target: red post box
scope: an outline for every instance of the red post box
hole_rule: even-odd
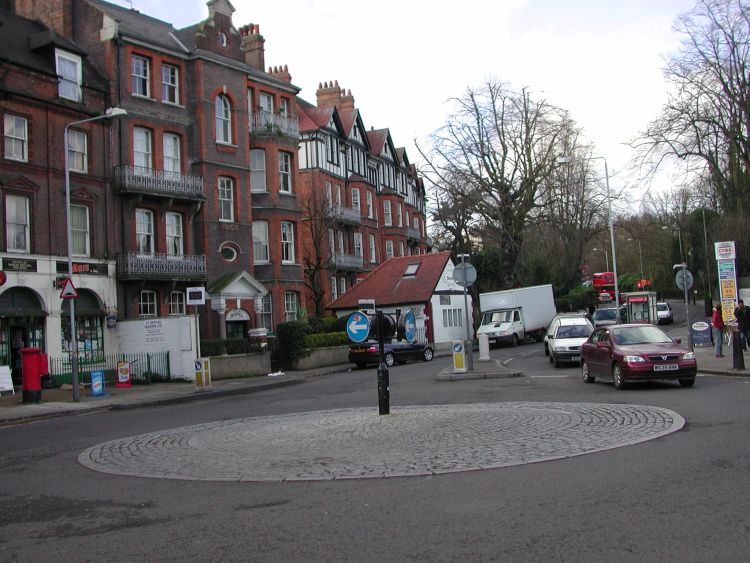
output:
[[[40,361],[41,349],[37,348],[22,348],[20,351],[22,355],[22,377],[23,403],[39,403],[41,400],[41,384]]]

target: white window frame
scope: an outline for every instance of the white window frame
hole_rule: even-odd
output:
[[[150,175],[153,171],[153,154],[152,133],[150,129],[139,127],[133,127],[133,160],[136,175]]]
[[[266,153],[264,149],[250,149],[250,182],[251,192],[262,193],[268,192],[267,191],[266,158]],[[261,154],[263,158],[259,158]]]
[[[262,220],[257,220],[252,222],[253,260],[255,264],[268,264],[270,261],[270,249],[269,244],[268,221]]]
[[[87,206],[71,204],[71,235],[72,255],[76,257],[90,257],[90,236],[89,209]]]
[[[184,256],[184,242],[183,219],[181,213],[171,212],[166,212],[165,216],[167,251],[167,256],[178,257]]]
[[[171,291],[169,297],[169,316],[184,316],[186,313],[186,305],[185,292],[181,291]]]
[[[290,115],[290,103],[289,99],[282,97],[280,99],[279,108],[279,112],[281,115],[288,116]]]
[[[354,255],[358,257],[363,257],[363,240],[361,231],[353,233],[353,237]]]
[[[360,192],[359,188],[352,188],[352,192],[351,196],[352,202],[352,208],[356,210],[361,213],[361,209]]]
[[[268,332],[272,332],[273,328],[273,304],[272,295],[269,291],[262,299],[262,309],[260,315],[260,320],[262,328],[266,328]]]
[[[24,162],[28,162],[28,120],[24,117],[9,113],[4,113],[4,158],[10,160]]]
[[[384,226],[392,226],[392,217],[391,200],[383,200],[383,210],[384,216],[383,218]]]
[[[332,183],[329,181],[325,181],[325,195],[327,203],[332,207],[333,205],[333,198]]]
[[[405,250],[403,241],[399,241],[399,256],[403,257],[405,254]]]
[[[346,282],[346,278],[344,277],[340,277],[339,280],[339,294],[342,295],[346,293],[347,289]]]
[[[397,223],[398,227],[403,227],[403,210],[402,205],[399,201],[397,204]]]
[[[282,193],[292,193],[292,158],[290,153],[283,152],[279,152],[279,191]]]
[[[273,95],[265,92],[259,92],[259,108],[262,113],[273,113]]]
[[[82,68],[81,57],[68,52],[57,49],[55,50],[56,70],[58,77],[58,96],[62,98],[72,100],[78,102],[82,101]],[[76,66],[71,73],[70,69],[64,68],[66,63],[71,63]]]
[[[335,201],[336,206],[340,208],[342,205],[342,192],[341,185],[336,184],[334,189]]]
[[[177,65],[166,63],[162,63],[162,102],[169,104],[178,105],[180,104],[179,76],[179,68]]]
[[[295,263],[295,251],[294,228],[294,223],[287,221],[282,221],[280,224],[281,240],[281,249],[282,263]]]
[[[225,94],[220,94],[216,96],[215,105],[215,116],[216,142],[222,144],[232,144],[232,110],[229,98]]]
[[[366,200],[368,216],[369,220],[374,218],[374,214],[373,197],[372,193],[368,190],[366,193]]]
[[[391,240],[386,240],[385,243],[386,255],[386,259],[388,259],[394,257],[394,252],[393,241]]]
[[[150,59],[142,55],[134,54],[131,57],[131,87],[133,96],[151,98],[150,85],[151,63]],[[135,63],[142,63],[138,65]]]
[[[88,136],[85,132],[73,129],[68,129],[68,155],[67,153],[69,171],[84,174],[88,173],[88,153],[87,146]]]
[[[136,208],[136,242],[137,252],[142,255],[153,255],[155,251],[154,224],[154,214],[152,210],[140,208]]]
[[[181,160],[180,137],[174,133],[164,133],[163,138],[163,167],[166,177],[174,177],[181,174]]]
[[[140,317],[156,317],[158,312],[156,291],[152,290],[141,290],[139,298],[139,309]]]
[[[337,280],[335,275],[332,275],[330,279],[331,295],[331,300],[333,301],[337,299],[338,297],[338,291]]]
[[[6,251],[10,253],[30,253],[30,201],[28,197],[11,194],[7,194],[5,198],[6,242]],[[16,213],[19,209],[21,213]]]
[[[285,311],[285,321],[295,321],[298,319],[299,309],[299,302],[298,293],[296,292],[287,291],[284,295]]]
[[[232,178],[224,176],[220,176],[217,183],[219,207],[219,222],[234,222],[234,181]]]
[[[370,263],[377,263],[377,254],[376,249],[375,234],[369,234],[368,239],[370,247]]]

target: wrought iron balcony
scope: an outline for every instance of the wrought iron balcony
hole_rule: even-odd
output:
[[[364,268],[364,257],[351,254],[335,252],[332,256],[332,261],[335,267],[340,270],[362,271]]]
[[[409,240],[415,241],[419,241],[421,238],[419,230],[411,227],[407,227],[406,232],[406,238]]]
[[[195,175],[188,175],[166,171],[126,165],[115,167],[116,186],[119,193],[125,193],[144,194],[192,200],[205,200],[203,181],[203,177]]]
[[[361,225],[361,214],[359,210],[347,207],[337,204],[331,204],[329,207],[329,215],[340,222],[355,225]]]
[[[174,280],[195,281],[207,279],[206,266],[206,259],[204,255],[185,255],[179,256],[163,254],[145,254],[137,252],[129,252],[117,256],[117,278],[125,280]]]
[[[251,134],[282,135],[296,139],[299,139],[299,126],[297,117],[292,117],[282,114],[277,114],[265,112],[260,112],[251,114],[249,126]]]

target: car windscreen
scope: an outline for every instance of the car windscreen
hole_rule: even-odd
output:
[[[594,312],[593,318],[596,320],[612,320],[616,318],[616,309],[599,309]]]
[[[483,324],[501,323],[510,322],[511,318],[511,311],[500,311],[496,312],[485,313],[482,323]]]
[[[588,338],[592,331],[588,325],[561,325],[558,329],[555,336],[557,339],[572,338]]]
[[[669,309],[669,308],[667,304],[657,303],[657,310],[662,311],[668,311]]]
[[[613,340],[616,344],[623,345],[650,344],[659,343],[670,343],[674,341],[663,331],[656,327],[648,325],[634,327],[621,327],[612,331],[613,336]]]

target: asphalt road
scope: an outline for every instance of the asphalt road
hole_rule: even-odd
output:
[[[80,453],[96,444],[145,433],[230,419],[363,407],[377,411],[376,371],[371,368],[323,377],[299,385],[256,394],[177,405],[74,416],[0,428],[0,561],[225,561],[368,561],[539,560],[592,561],[745,561],[750,550],[748,459],[750,379],[702,376],[691,390],[667,383],[646,383],[619,392],[607,383],[583,384],[575,367],[554,369],[547,361],[539,344],[493,350],[492,357],[503,357],[528,374],[521,378],[451,382],[435,381],[434,374],[449,363],[448,357],[391,369],[391,406],[524,402],[560,402],[650,406],[673,410],[687,420],[684,429],[657,439],[592,454],[504,468],[430,476],[297,482],[219,482],[118,476],[90,470],[77,462]]]

